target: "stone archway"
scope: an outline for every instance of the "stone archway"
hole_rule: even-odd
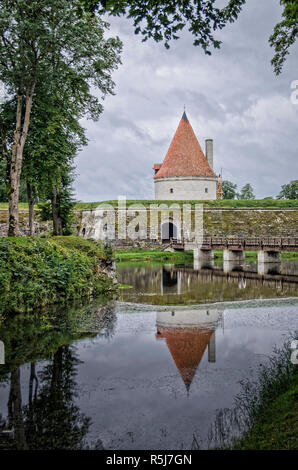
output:
[[[169,242],[171,238],[178,238],[178,232],[177,227],[171,220],[167,220],[167,221],[162,222],[161,227],[161,238],[162,242]]]

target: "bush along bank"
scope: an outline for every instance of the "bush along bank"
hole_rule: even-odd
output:
[[[98,242],[94,242],[71,236],[69,237],[35,238],[20,237],[16,238],[0,237],[0,286],[1,290],[0,307],[1,314],[26,312],[58,302],[110,293],[114,290],[113,254],[110,248]]]

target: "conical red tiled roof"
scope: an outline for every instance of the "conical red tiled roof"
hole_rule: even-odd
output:
[[[184,112],[177,129],[161,167],[157,172],[154,177],[157,178],[187,176],[212,177],[217,177],[210,166],[203,152],[192,128],[189,122],[185,112]]]
[[[157,339],[165,338],[166,342],[173,359],[185,385],[187,390],[189,390],[192,381],[210,340],[210,338],[213,333],[213,329],[177,328],[164,328],[162,327],[158,329]]]

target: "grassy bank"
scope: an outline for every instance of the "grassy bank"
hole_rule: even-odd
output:
[[[233,450],[298,450],[298,373],[296,373],[289,382],[285,391],[272,397],[272,401],[268,405],[260,414],[250,431],[246,434],[244,438],[234,445]]]
[[[158,250],[131,249],[129,248],[125,250],[120,250],[116,251],[116,261],[119,262],[172,262],[191,263],[193,260],[193,251],[181,252],[171,252]],[[282,260],[293,260],[298,259],[298,253],[292,252],[282,252]],[[257,261],[257,251],[246,251],[246,261]],[[215,250],[214,253],[215,260],[223,260],[223,251]]]
[[[191,204],[193,208],[197,204],[202,204],[206,207],[223,208],[298,208],[298,200],[281,200],[269,198],[263,198],[265,199],[243,200],[219,200],[209,201],[179,200],[175,201],[151,200],[127,200],[127,206],[133,204],[142,204],[146,207],[148,207],[152,204],[165,204],[170,205],[174,203],[185,204]],[[74,208],[78,210],[95,209],[101,204],[109,204],[114,207],[118,207],[118,200],[106,200],[108,201],[82,202],[77,202]],[[0,210],[8,210],[8,203],[0,202]],[[19,203],[19,208],[22,210],[28,210],[28,203]]]
[[[250,450],[254,449],[259,450],[298,450],[298,366],[291,362],[291,356],[292,352],[289,347],[289,340],[281,349],[276,351],[270,362],[269,366],[265,366],[262,370],[257,384],[248,384],[244,390],[242,403],[247,405],[247,412],[249,423],[250,423],[248,432],[237,442],[233,445],[233,449],[246,450]]]
[[[183,204],[189,204],[193,207],[197,204],[202,204],[206,207],[223,208],[298,208],[298,200],[281,200],[269,198],[264,199],[246,200],[219,200],[209,201],[179,200],[175,201],[157,200],[126,200],[127,206],[134,204],[142,204],[146,207],[148,207],[152,204],[165,204],[170,205],[174,203]],[[101,204],[109,204],[114,207],[118,207],[118,200],[107,200],[109,201],[91,202],[79,202],[75,205],[75,209],[81,210],[84,209],[94,209]]]
[[[157,250],[130,249],[129,249],[127,250],[122,250],[116,251],[115,257],[117,262],[169,262],[182,262],[180,263],[192,262],[193,258],[193,254],[192,251],[184,252],[172,252]]]
[[[298,365],[291,362],[292,352],[290,348],[290,339],[279,349],[275,349],[273,356],[269,357],[269,362],[261,367],[257,378],[253,382],[250,378],[242,382],[242,391],[236,398],[236,407],[232,410],[224,410],[225,419],[218,421],[217,428],[218,434],[224,444],[220,447],[221,449],[242,450],[298,450]],[[235,423],[240,423],[239,429],[241,437],[235,440],[230,434],[233,430]]]
[[[36,308],[59,302],[96,295],[110,291],[112,287],[112,282],[103,271],[111,261],[111,254],[101,243],[97,243],[71,236],[72,237],[56,237],[45,239],[35,239],[27,237],[10,238],[4,237],[0,239],[0,286],[1,290],[0,307],[0,314],[27,312]]]

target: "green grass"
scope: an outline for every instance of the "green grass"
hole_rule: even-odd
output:
[[[8,210],[8,202],[0,202],[0,210]],[[18,205],[20,210],[28,210],[28,203],[19,203],[19,205]],[[36,207],[37,209],[37,206]]]
[[[55,236],[57,237],[52,237],[48,239],[51,242],[53,242],[64,248],[69,249],[74,249],[79,251],[90,257],[96,257],[99,259],[107,260],[107,254],[103,244],[101,242],[93,241],[88,240],[80,237],[72,236]]]
[[[262,412],[259,416],[252,428],[233,448],[235,450],[298,450],[298,374],[296,373],[289,384],[287,390],[274,398]]]
[[[170,252],[159,250],[155,250],[133,249],[129,248],[125,250],[120,250],[115,252],[116,261],[121,263],[128,262],[165,262],[169,261],[173,262],[190,263],[193,261],[193,251],[181,252],[180,251],[174,252]],[[284,252],[282,254],[282,259],[287,260],[293,260],[298,259],[298,253]],[[257,251],[246,251],[246,261],[257,261]],[[223,251],[215,250],[214,253],[215,260],[219,260],[219,261],[223,259]]]
[[[171,252],[156,250],[130,249],[132,250],[120,250],[115,252],[116,261],[121,262],[161,262],[172,261],[187,262],[191,262],[193,258],[193,252]]]
[[[202,204],[206,207],[225,208],[298,208],[298,200],[282,200],[267,198],[257,200],[226,200],[204,201],[182,200],[172,201],[150,200],[127,200],[126,202],[127,206],[134,204],[142,204],[146,207],[148,207],[152,204],[157,204],[159,205],[163,203],[169,205],[174,203],[185,204],[191,204],[193,208],[197,204]],[[77,202],[74,209],[80,210],[93,209],[97,208],[101,204],[111,204],[114,208],[118,206],[118,200],[107,200],[109,201],[91,202]]]
[[[297,333],[293,333],[280,348],[275,348],[273,353],[265,364],[260,366],[257,376],[254,380],[248,378],[241,382],[241,390],[235,398],[235,408],[219,410],[210,436],[214,435],[217,442],[221,442],[220,449],[241,450],[298,450],[298,366],[292,362],[292,351],[289,346],[293,340],[298,338]],[[234,438],[236,429],[240,432],[240,437]]]
[[[55,303],[97,295],[108,292],[112,289],[112,280],[101,271],[112,262],[110,250],[98,242],[93,242],[73,236],[69,237],[36,238],[24,237],[0,237],[0,287],[1,291],[0,304],[0,314],[17,313],[26,312]]]
[[[263,198],[265,199],[245,200],[225,200],[205,201],[183,200],[172,201],[170,200],[166,201],[162,200],[127,200],[126,202],[127,206],[134,204],[142,204],[146,207],[148,207],[152,204],[165,204],[170,205],[174,203],[185,204],[189,204],[193,207],[197,204],[202,204],[206,207],[223,208],[298,208],[298,200],[281,200],[269,198]],[[88,202],[77,202],[74,207],[74,209],[79,210],[95,209],[102,204],[109,204],[114,207],[118,207],[118,200],[106,200],[108,201]],[[19,203],[19,210],[28,210],[28,203]],[[4,202],[0,202],[0,210],[8,210],[8,203]],[[34,209],[38,209],[37,204]]]
[[[289,340],[284,343],[283,347],[274,351],[274,355],[270,357],[269,364],[262,367],[257,382],[252,382],[248,381],[242,385],[243,389],[242,393],[239,397],[238,404],[242,405],[242,412],[246,414],[248,425],[248,429],[242,437],[232,445],[232,449],[239,450],[298,450],[298,365],[292,363],[291,358],[292,351],[289,346],[291,341]],[[297,338],[297,333],[291,339]]]

